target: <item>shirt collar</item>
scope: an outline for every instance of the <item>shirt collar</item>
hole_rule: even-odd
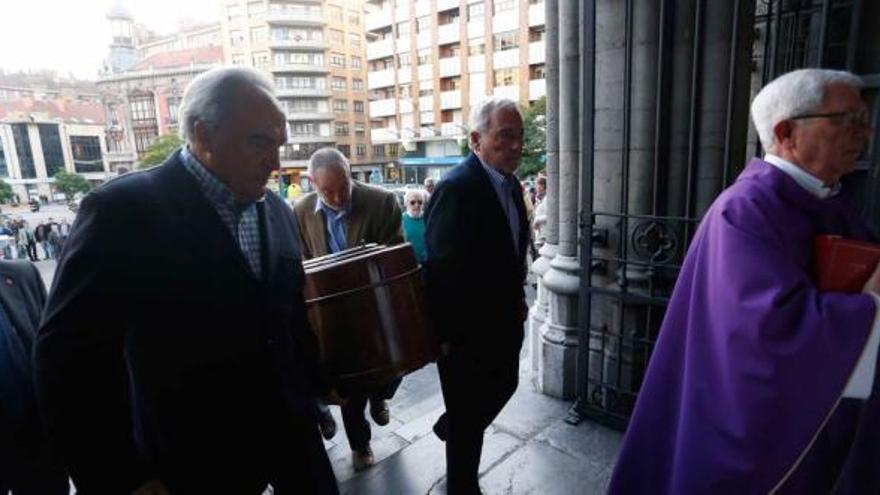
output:
[[[216,202],[231,207],[235,212],[240,212],[245,210],[257,203],[265,200],[265,192],[257,201],[242,205],[238,204],[235,200],[235,195],[226,183],[205,167],[195,155],[189,150],[188,146],[184,146],[181,150],[180,155],[185,167],[196,179],[202,189],[212,202]]]
[[[480,163],[484,169],[488,173],[490,178],[495,184],[499,186],[503,185],[505,180],[507,176],[496,169],[488,165],[475,153],[475,155]]]
[[[839,182],[831,186],[825,186],[821,180],[797,165],[778,156],[769,153],[764,156],[764,161],[774,166],[788,175],[803,188],[813,195],[821,199],[832,197],[839,193],[841,186]]]
[[[323,210],[327,214],[332,214],[336,217],[340,217],[348,213],[350,209],[351,200],[340,210],[335,209],[324,202],[322,198],[318,194],[314,212],[317,213]]]

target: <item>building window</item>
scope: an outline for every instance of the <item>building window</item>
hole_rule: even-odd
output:
[[[328,12],[330,20],[342,23],[343,17],[342,8],[335,6],[328,6]]]
[[[348,100],[334,99],[332,106],[334,112],[348,112]]]
[[[133,133],[135,140],[136,149],[138,153],[143,153],[154,141],[157,137],[157,132],[155,128],[143,128],[141,129],[134,129]]]
[[[480,38],[475,38],[468,41],[468,55],[471,56],[481,55],[485,54],[485,44],[484,40],[481,36]]]
[[[28,179],[36,178],[36,173],[31,146],[28,134],[27,124],[12,124],[12,129],[15,146],[18,157],[22,175],[22,178]]]
[[[461,77],[458,76],[454,77],[444,78],[440,80],[441,91],[446,91],[459,90],[461,87]]]
[[[426,65],[430,63],[431,55],[431,48],[425,48],[419,50],[417,54],[417,59],[418,65]]]
[[[351,157],[351,149],[350,145],[337,145],[337,149],[345,156],[350,159]]]
[[[384,157],[385,155],[385,150],[384,145],[374,145],[373,148],[373,156],[376,157]]]
[[[418,33],[427,32],[430,28],[430,16],[424,16],[416,18],[416,32]]]
[[[467,8],[468,21],[477,20],[483,20],[485,13],[485,6],[483,2],[469,4]]]
[[[543,28],[539,28],[537,29],[533,28],[529,30],[529,43],[543,41],[545,36],[545,32]]]
[[[182,98],[178,96],[169,96],[166,100],[167,105],[168,117],[168,124],[175,124],[178,122],[179,112],[179,108]]]
[[[319,101],[324,104],[322,109],[318,100],[307,98],[303,99],[282,100],[281,103],[282,108],[286,114],[305,113],[311,113],[326,112],[326,103],[323,99]]]
[[[365,127],[364,123],[355,123],[354,126],[354,132],[356,136],[364,136],[365,134]]]
[[[356,152],[357,156],[362,157],[366,155],[366,145],[364,144],[357,144],[356,147]]]
[[[336,29],[330,29],[330,39],[331,43],[335,44],[342,45],[344,41],[344,36],[343,31]]]
[[[8,166],[6,161],[5,154],[2,143],[0,140],[0,176],[7,177],[9,176],[8,170]]]
[[[64,169],[64,159],[59,132],[57,124],[38,124],[38,129],[48,177],[53,177],[59,171]]]
[[[346,91],[346,79],[343,77],[333,77],[331,81],[331,88],[335,91]]]
[[[155,114],[154,101],[152,95],[146,95],[142,96],[132,96],[130,99],[130,103],[132,119],[136,123],[155,123]]]
[[[355,48],[360,48],[361,45],[360,34],[355,32],[349,32],[348,35],[348,43],[350,47]]]
[[[252,55],[252,62],[254,67],[259,68],[267,68],[269,65],[270,57],[268,52],[254,52]]]
[[[335,125],[335,136],[349,136],[350,132],[349,124],[346,122],[336,122]]]
[[[282,152],[283,159],[288,160],[308,160],[314,152],[325,146],[323,143],[303,143],[301,144],[297,143],[295,144],[286,144]]]
[[[244,65],[245,63],[245,58],[243,54],[234,54],[232,55],[232,59],[231,61],[233,65]]]
[[[353,109],[355,113],[364,113],[364,102],[362,101],[357,101],[357,100],[353,102]]]
[[[73,158],[75,171],[78,173],[95,172],[99,172],[103,171],[103,163],[99,137],[97,136],[70,136],[70,142]]]
[[[345,68],[345,55],[340,53],[335,52],[331,52],[330,57],[330,65],[334,67]]]
[[[398,145],[396,144],[389,144],[388,147],[388,155],[392,157],[396,157],[398,154]]]
[[[410,53],[402,53],[397,55],[398,61],[398,68],[409,67],[411,66],[411,58]]]
[[[420,97],[432,96],[433,92],[432,88],[428,88],[420,89],[419,92],[419,97],[422,98]]]
[[[495,87],[502,86],[513,86],[517,84],[517,73],[515,68],[509,68],[503,69],[495,70],[494,74],[495,82]]]
[[[280,41],[294,41],[298,42],[305,41],[323,41],[323,31],[319,29],[291,28],[281,27],[276,27],[272,29],[271,35],[273,40]]]
[[[245,39],[243,31],[239,30],[234,30],[230,32],[230,42],[232,47],[241,47],[244,43]]]
[[[252,43],[257,43],[265,41],[267,37],[268,32],[266,26],[262,26],[258,27],[250,28],[250,38]]]
[[[534,65],[530,67],[530,80],[538,80],[546,78],[545,71],[545,64],[540,64],[538,65]]]
[[[500,51],[518,48],[519,44],[518,33],[516,30],[498,34],[494,35],[494,47],[495,51]]]
[[[290,76],[292,77],[275,77],[275,84],[277,89],[325,89],[325,78],[301,77]]]
[[[297,122],[290,125],[291,136],[296,137],[310,137],[317,136],[316,127],[315,123],[311,122]]]
[[[514,10],[516,7],[516,0],[494,0],[494,13],[497,14],[506,11]]]
[[[358,12],[357,11],[349,10],[348,13],[348,22],[349,24],[358,25],[360,24],[360,16]]]
[[[400,84],[399,86],[398,84],[398,89],[399,97],[402,98],[410,98],[411,96],[411,84]]]
[[[405,21],[397,23],[397,37],[402,37],[410,35],[410,21]]]
[[[352,89],[355,90],[363,90],[364,88],[364,84],[362,79],[358,79],[354,78],[356,79],[352,79]]]
[[[362,66],[361,58],[358,56],[350,56],[350,67],[354,69],[360,69]]]

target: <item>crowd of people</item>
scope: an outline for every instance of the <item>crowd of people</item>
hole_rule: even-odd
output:
[[[7,260],[20,259],[27,259],[33,262],[41,260],[56,259],[60,254],[65,242],[69,235],[71,226],[67,220],[63,219],[59,222],[50,217],[46,221],[42,221],[33,226],[23,219],[9,220],[4,225],[0,226],[0,235],[7,236],[2,252],[2,258]]]
[[[93,191],[83,200],[75,230],[51,220],[33,228],[16,221],[4,227],[17,243],[11,257],[37,259],[37,244],[47,259],[63,253],[49,297],[33,265],[22,261],[0,263],[0,491],[66,495],[68,474],[80,492],[149,495],[204,493],[260,494],[271,484],[275,494],[339,492],[321,437],[333,438],[337,427],[327,404],[339,404],[356,471],[374,464],[367,410],[378,425],[387,424],[399,378],[369,390],[337,391],[319,362],[318,343],[307,322],[302,261],[368,243],[391,245],[409,241],[423,268],[430,316],[442,349],[437,361],[445,409],[432,428],[445,447],[448,494],[479,495],[479,470],[484,432],[516,391],[527,308],[524,293],[528,257],[536,258],[546,220],[546,176],[524,184],[515,177],[523,146],[522,117],[515,101],[492,97],[471,108],[468,157],[437,181],[406,192],[402,209],[392,192],[353,180],[347,158],[335,148],[319,149],[308,162],[313,192],[296,191],[293,207],[265,189],[286,139],[284,115],[267,77],[252,69],[228,66],[203,73],[188,85],[181,104],[180,133],[187,143],[159,167],[119,178]],[[614,493],[876,492],[880,486],[876,395],[872,394],[880,334],[880,268],[876,269],[860,294],[820,293],[810,279],[809,251],[813,236],[825,233],[875,241],[858,220],[839,185],[867,142],[868,121],[858,78],[842,71],[807,70],[784,75],[757,94],[751,112],[767,155],[755,159],[706,214],[687,254],[609,489]]]

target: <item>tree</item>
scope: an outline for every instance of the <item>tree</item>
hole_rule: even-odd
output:
[[[7,183],[4,180],[0,179],[0,203],[4,203],[4,204],[8,202],[14,198],[14,194],[11,186]]]
[[[183,141],[175,134],[166,134],[157,138],[144,152],[142,159],[138,163],[137,168],[142,169],[146,169],[160,164],[164,162],[172,152],[183,145]]]
[[[522,160],[515,174],[521,179],[545,169],[546,155],[546,122],[545,118],[546,108],[546,97],[542,97],[530,105],[523,113],[523,120],[524,138]]]
[[[92,188],[87,179],[81,175],[61,170],[54,175],[54,186],[57,191],[63,193],[68,201],[72,201],[74,197],[77,193],[86,193]]]

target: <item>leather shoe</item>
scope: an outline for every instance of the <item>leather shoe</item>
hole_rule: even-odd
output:
[[[328,413],[321,413],[319,420],[319,428],[322,435],[324,439],[328,440],[332,439],[335,435],[337,430],[337,425],[332,415]]]
[[[370,414],[377,425],[384,426],[390,423],[390,415],[389,400],[377,400],[379,401],[370,400]]]
[[[361,471],[370,467],[375,464],[375,460],[373,452],[370,446],[368,444],[363,450],[352,450],[352,464],[355,471]]]

